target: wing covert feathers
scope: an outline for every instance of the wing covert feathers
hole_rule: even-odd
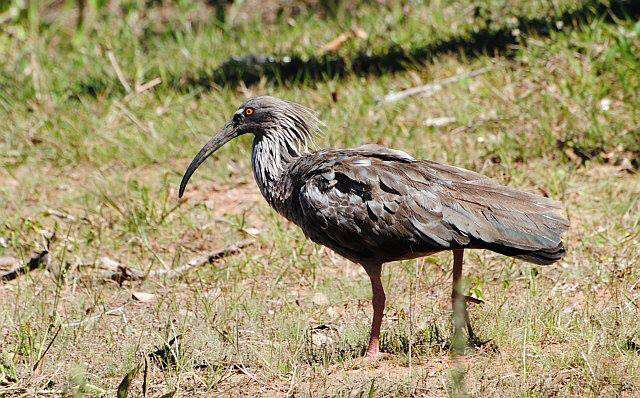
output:
[[[550,264],[560,259],[565,253],[561,237],[570,224],[562,214],[562,205],[554,200],[501,185],[493,180],[471,171],[430,161],[416,161],[406,153],[377,146],[365,146],[351,150],[323,151],[304,157],[291,167],[290,187],[297,206],[301,211],[290,218],[299,225],[312,240],[328,246],[351,259],[374,259],[390,261],[395,259],[417,257],[426,253],[457,248],[483,248],[538,264]]]

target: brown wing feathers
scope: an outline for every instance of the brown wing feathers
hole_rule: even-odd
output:
[[[564,253],[560,235],[568,228],[568,222],[560,214],[561,206],[553,200],[500,185],[495,181],[470,171],[429,161],[416,161],[404,152],[368,147],[349,151],[328,151],[319,153],[306,163],[297,165],[297,171],[306,175],[299,200],[306,217],[318,217],[317,224],[303,228],[310,237],[320,243],[328,243],[335,250],[349,257],[377,257],[389,261],[393,258],[382,258],[387,253],[396,253],[399,257],[407,258],[428,252],[457,248],[484,248],[535,263],[545,264],[557,261]]]
[[[437,194],[442,204],[443,221],[472,239],[468,245],[483,247],[507,255],[518,257],[531,262],[546,264],[557,261],[565,253],[561,238],[568,225],[567,220],[560,214],[561,208],[559,203],[547,198],[500,185],[495,181],[473,172],[433,162],[417,162],[410,165],[415,166],[426,175],[435,174],[436,185],[431,185],[432,189],[438,187]]]

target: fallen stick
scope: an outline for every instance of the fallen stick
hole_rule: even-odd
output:
[[[108,51],[107,56],[115,72],[118,79],[127,93],[131,93],[132,91],[131,87],[127,81],[125,75],[120,67],[116,58],[112,51]]]
[[[143,93],[154,88],[156,86],[162,83],[162,80],[159,78],[155,78],[150,81],[141,85],[136,84],[135,90],[126,95],[123,102],[127,102],[138,95]]]
[[[135,89],[136,94],[140,94],[144,92],[153,88],[163,82],[162,81],[161,78],[157,77],[146,83],[140,85],[136,85],[136,91]]]
[[[171,278],[178,276],[188,271],[193,268],[199,267],[207,263],[212,263],[217,260],[224,258],[237,253],[242,249],[254,244],[254,240],[248,239],[231,245],[223,249],[215,251],[203,256],[192,259],[186,264],[174,269],[163,269],[151,272],[145,275],[142,271],[121,264],[107,257],[100,258],[99,263],[99,267],[106,270],[104,277],[117,282],[121,287],[124,281],[134,281],[159,276]]]
[[[127,301],[122,305],[118,307],[107,310],[103,312],[86,318],[79,321],[65,323],[61,325],[64,327],[71,328],[75,328],[88,323],[101,319],[103,316],[120,314],[124,314],[124,308],[132,301]]]
[[[494,69],[496,66],[487,66],[468,73],[457,75],[424,85],[411,88],[397,92],[392,92],[384,96],[381,100],[381,102],[390,103],[398,101],[414,95],[418,95],[429,96],[434,94],[442,89],[444,85],[455,83],[468,78],[472,78],[485,73]]]
[[[171,278],[178,276],[194,268],[196,268],[208,263],[212,263],[217,260],[230,256],[239,252],[244,248],[253,245],[256,241],[249,239],[247,239],[228,246],[226,248],[212,252],[204,256],[198,257],[193,259],[183,266],[174,269],[166,270],[160,270],[149,273],[148,276],[152,277],[163,276]]]
[[[9,386],[7,387],[0,387],[0,397],[4,397],[6,393],[7,394],[11,393],[11,396],[42,396],[46,395],[61,396],[65,390],[52,390],[31,388],[23,386]],[[23,393],[22,395],[18,395],[19,393]]]
[[[30,259],[28,263],[24,265],[6,273],[0,276],[0,281],[7,282],[13,280],[26,273],[47,265],[49,259],[48,255],[50,251],[45,250]]]
[[[115,106],[120,109],[123,114],[128,118],[142,131],[155,137],[157,134],[153,128],[144,125],[125,105],[121,104],[116,101]]]
[[[53,344],[57,338],[62,328],[61,324],[57,329],[52,338],[42,353],[39,358],[33,366],[31,371],[35,372],[38,370],[44,359],[44,358]]]
[[[124,281],[140,280],[145,277],[141,271],[122,264],[108,257],[104,256],[99,259],[96,264],[99,268],[104,269],[103,276],[105,278],[117,282],[121,287]]]
[[[320,54],[331,52],[335,52],[345,43],[349,40],[353,38],[365,39],[369,36],[365,31],[361,29],[356,27],[349,30],[339,35],[334,39],[324,45],[320,49]]]
[[[474,120],[467,124],[455,128],[450,131],[451,134],[456,134],[476,129],[481,126],[488,123],[496,122],[513,119],[513,117],[484,117],[486,118],[481,118]]]

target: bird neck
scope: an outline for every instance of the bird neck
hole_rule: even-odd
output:
[[[275,134],[262,134],[256,136],[253,142],[252,161],[254,176],[258,186],[263,196],[271,206],[278,210],[280,203],[284,200],[283,183],[284,173],[292,162],[308,152],[304,144],[291,143]]]

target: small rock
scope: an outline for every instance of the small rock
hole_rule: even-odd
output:
[[[259,235],[261,232],[261,230],[257,228],[253,227],[246,227],[248,228],[244,228],[242,231],[250,235],[255,236]]]
[[[116,271],[120,265],[120,263],[108,257],[102,257],[98,260],[99,266],[100,266],[105,269],[109,270]]]
[[[602,111],[606,112],[606,111],[610,110],[612,104],[612,100],[608,98],[603,98],[599,103],[599,107]]]
[[[121,264],[115,260],[108,257],[101,257],[97,262],[97,266],[104,270],[103,275],[104,278],[113,280],[120,284],[127,280],[140,280],[145,276],[141,271]]]
[[[629,159],[625,157],[621,159],[620,164],[620,169],[627,172],[632,173],[634,172],[634,167],[632,163]]]
[[[313,303],[316,305],[321,306],[325,306],[329,304],[329,301],[325,294],[318,292],[319,293],[315,293],[313,297]]]
[[[18,264],[19,264],[20,260],[14,257],[8,256],[0,256],[0,269],[10,269],[14,267]]]
[[[318,332],[312,334],[312,341],[313,345],[318,346],[324,346],[333,344],[334,340],[330,337],[326,335],[323,333],[316,333]]]
[[[143,292],[133,292],[132,295],[133,299],[134,299],[141,302],[149,302],[154,300],[155,298],[155,294]]]
[[[432,118],[426,119],[423,123],[424,126],[431,127],[442,127],[454,122],[455,122],[456,119],[451,117],[438,117],[436,118]]]
[[[76,217],[62,212],[54,209],[45,209],[44,215],[47,216],[54,216],[61,219],[71,221],[76,221]]]

